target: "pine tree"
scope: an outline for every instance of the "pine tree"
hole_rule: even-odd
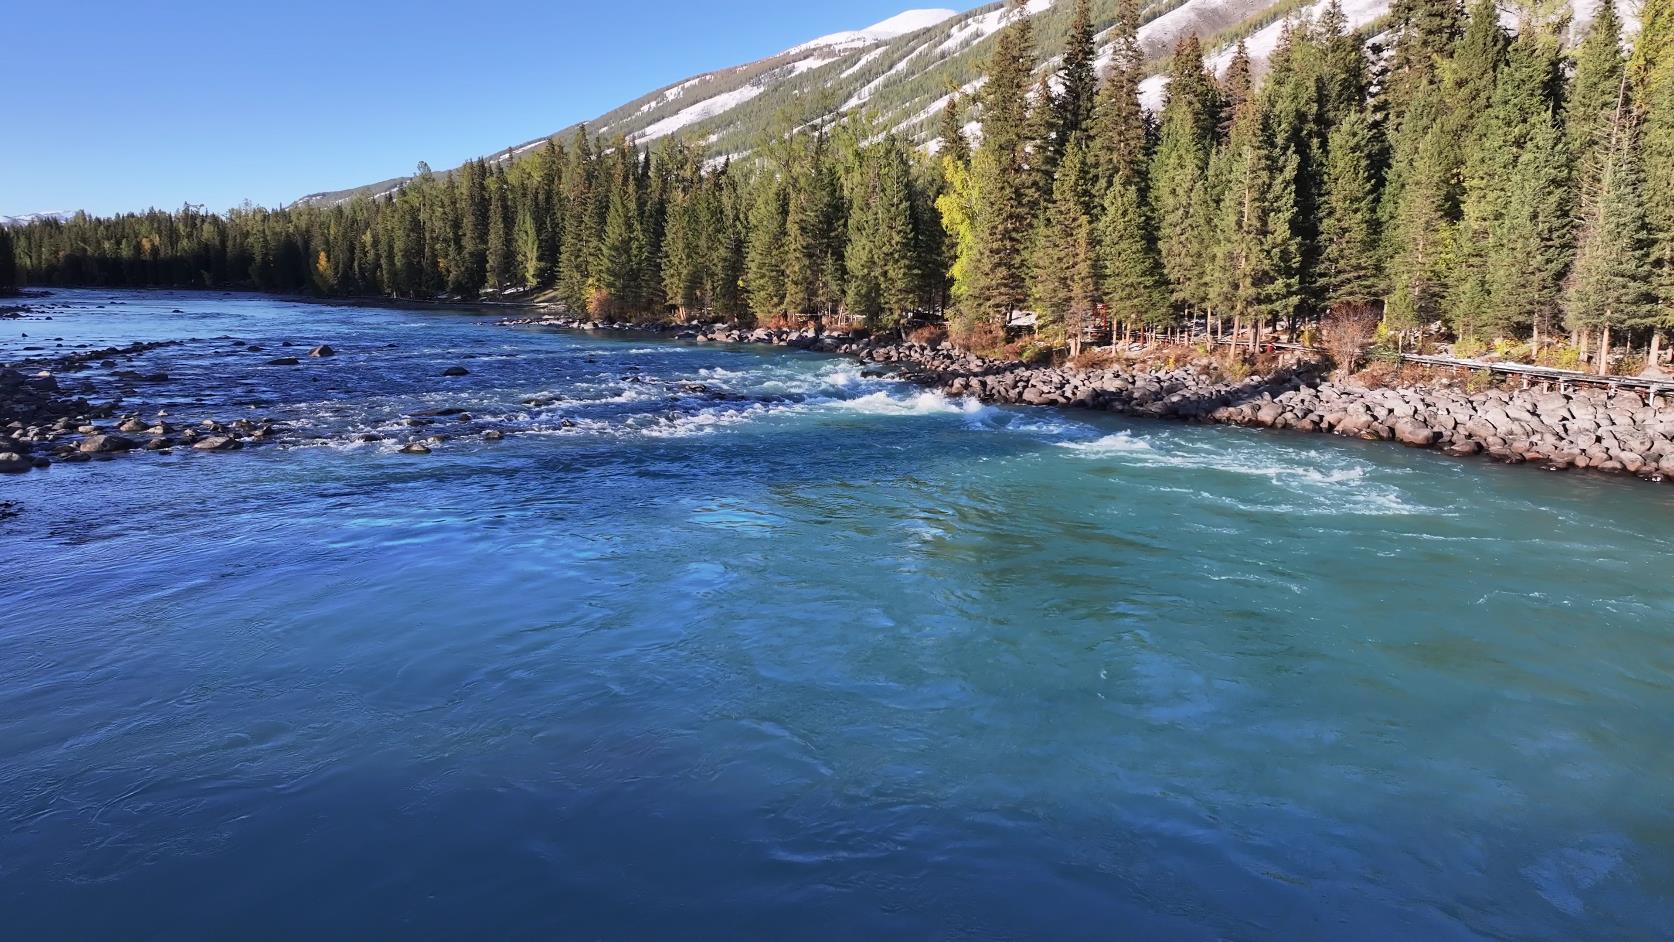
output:
[[[612,164],[608,185],[608,207],[604,225],[595,244],[595,257],[591,263],[587,310],[595,316],[620,317],[637,311],[641,303],[643,241],[640,225],[639,181],[634,157],[626,155],[619,149]]]
[[[569,149],[569,161],[562,175],[564,191],[561,232],[562,251],[559,257],[558,287],[560,296],[573,312],[583,312],[588,309],[591,272],[599,226],[599,191],[593,145],[583,125],[576,132],[573,144]]]
[[[1629,75],[1640,142],[1651,267],[1648,276],[1656,296],[1656,306],[1645,322],[1662,329],[1674,328],[1674,187],[1668,184],[1674,177],[1674,0],[1645,0],[1640,12],[1642,24],[1629,65]]]
[[[913,308],[918,298],[920,278],[915,247],[910,168],[898,138],[887,134],[882,142],[864,151],[855,193],[850,203],[848,239],[845,255],[848,276],[845,303],[849,313],[865,317],[873,329],[889,329],[899,324],[902,315]]]
[[[1618,79],[1618,101],[1606,123],[1591,122],[1602,136],[1601,146],[1589,149],[1593,166],[1584,176],[1575,260],[1564,287],[1564,308],[1567,328],[1575,333],[1641,324],[1658,325],[1654,305],[1655,297],[1644,275],[1650,269],[1650,231],[1646,220],[1645,183],[1639,163],[1637,134],[1624,75]],[[1600,356],[1601,372],[1608,358]]]
[[[1607,146],[1618,114],[1626,63],[1622,48],[1622,26],[1613,0],[1599,0],[1596,14],[1575,54],[1574,76],[1565,97],[1564,126],[1566,141],[1582,174],[1581,183],[1586,184],[1586,169],[1594,152]]]
[[[1095,70],[1096,48],[1095,44],[1096,30],[1093,20],[1090,0],[1076,0],[1067,46],[1059,74],[1061,90],[1056,102],[1055,140],[1060,144],[1060,155],[1071,140],[1079,136],[1085,140],[1092,134],[1098,93],[1098,78]]]
[[[760,178],[756,187],[756,196],[750,211],[746,266],[749,307],[758,321],[770,319],[783,312],[786,295],[785,262],[787,211],[786,188],[781,178],[770,173]]]
[[[1168,297],[1140,179],[1120,174],[1106,191],[1099,224],[1100,288],[1112,326],[1113,337],[1116,324],[1162,324],[1168,320]]]
[[[1098,290],[1098,274],[1093,222],[1097,207],[1096,179],[1089,164],[1081,136],[1071,140],[1055,178],[1052,197],[1034,240],[1031,270],[1031,295],[1042,333],[1050,337],[1066,336],[1073,350],[1078,350],[1082,333],[1094,316]]]
[[[1221,119],[1219,127],[1219,139],[1223,141],[1230,138],[1232,124],[1254,92],[1254,85],[1251,60],[1245,40],[1239,39],[1220,85],[1221,91]],[[1285,29],[1288,37],[1289,23],[1287,19]]]
[[[530,199],[520,210],[520,215],[526,215],[533,232],[533,251],[526,275],[526,282],[531,285],[555,285],[559,278],[564,220],[563,210],[566,198],[563,176],[565,164],[565,153],[555,140],[549,138],[539,152],[539,165]],[[520,221],[520,231],[524,224]]]
[[[936,139],[938,144],[936,153],[940,156],[966,165],[970,159],[970,146],[965,134],[962,121],[963,101],[958,92],[954,90],[949,92],[945,99],[940,112]]]
[[[504,170],[498,168],[490,175],[489,192],[487,246],[487,272],[489,284],[501,292],[513,286],[518,274],[514,234],[515,220],[512,214],[513,199]]]
[[[1212,297],[1211,276],[1215,239],[1216,196],[1210,190],[1208,167],[1219,118],[1220,103],[1214,80],[1204,67],[1201,45],[1194,34],[1181,42],[1174,53],[1157,146],[1150,164],[1149,195],[1152,201],[1159,248],[1173,303],[1184,309],[1206,310]]]
[[[1000,31],[981,96],[983,139],[973,158],[971,175],[981,198],[974,203],[973,234],[974,256],[971,261],[971,288],[965,299],[966,315],[1000,325],[1009,313],[1022,307],[1027,299],[1027,250],[1036,218],[1036,201],[1028,154],[1028,97],[1030,77],[1034,64],[1032,29],[1024,2],[1013,0],[1008,8],[1009,23]]]
[[[1138,41],[1139,15],[1138,0],[1118,0],[1116,21],[1108,32],[1111,62],[1100,90],[1091,159],[1097,172],[1101,189],[1109,187],[1115,179],[1123,179],[1143,191],[1148,173],[1150,142],[1152,130],[1149,114],[1139,101],[1140,84],[1144,77],[1145,57]]]
[[[1386,259],[1390,291],[1385,304],[1385,323],[1399,331],[1420,327],[1441,317],[1453,258],[1451,201],[1453,184],[1449,172],[1458,142],[1447,138],[1440,124],[1442,87],[1438,84],[1425,85],[1399,129],[1394,152],[1409,155],[1405,164],[1393,166],[1385,200],[1385,243],[1388,248]]]
[[[8,293],[14,290],[18,284],[17,269],[14,240],[8,228],[0,225],[0,294]]]
[[[1327,161],[1324,172],[1324,197],[1322,205],[1320,278],[1323,304],[1332,309],[1369,306],[1385,295],[1378,236],[1376,163],[1377,151],[1371,120],[1362,108],[1344,113],[1329,137]]]
[[[1498,76],[1495,93],[1468,160],[1457,243],[1458,263],[1451,301],[1454,330],[1462,337],[1491,338],[1545,325],[1556,312],[1561,280],[1568,263],[1568,159],[1556,118],[1560,74],[1557,39],[1541,25],[1525,20]]]

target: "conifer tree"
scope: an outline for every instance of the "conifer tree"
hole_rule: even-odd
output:
[[[855,194],[850,204],[848,238],[845,255],[848,276],[845,305],[849,313],[861,316],[875,329],[894,327],[917,302],[920,280],[915,249],[910,168],[898,138],[887,134],[881,142],[864,150]]]
[[[1147,181],[1151,131],[1150,114],[1142,107],[1139,98],[1140,84],[1144,77],[1144,55],[1138,41],[1139,13],[1138,0],[1117,0],[1116,20],[1108,32],[1111,61],[1099,93],[1097,114],[1090,157],[1097,172],[1101,188],[1109,187],[1114,179],[1125,179],[1143,192]]]
[[[1206,310],[1211,298],[1210,278],[1215,246],[1216,197],[1209,189],[1208,167],[1219,118],[1220,104],[1215,82],[1204,67],[1201,45],[1194,34],[1182,41],[1174,52],[1157,146],[1151,161],[1149,193],[1153,205],[1159,248],[1173,303],[1183,309]]]
[[[1646,323],[1662,330],[1674,328],[1674,187],[1668,184],[1674,177],[1674,0],[1645,0],[1640,11],[1642,24],[1629,65],[1629,77],[1639,135],[1651,264],[1649,279],[1655,294],[1656,307],[1645,317]]]
[[[563,174],[564,199],[562,204],[561,251],[559,258],[558,288],[560,296],[573,311],[583,312],[588,309],[590,284],[599,223],[597,175],[592,142],[583,126],[576,131],[573,144],[568,150],[569,158]]]
[[[514,241],[515,220],[512,215],[512,198],[504,169],[496,168],[491,174],[489,180],[488,228],[486,249],[488,283],[501,292],[513,286],[518,273]]]
[[[643,239],[640,229],[639,180],[634,158],[617,151],[608,180],[608,207],[604,225],[595,244],[595,257],[590,268],[588,311],[596,316],[617,317],[634,312],[641,303]]]
[[[1467,163],[1457,247],[1458,260],[1451,300],[1453,324],[1459,336],[1488,339],[1544,325],[1556,312],[1562,276],[1568,262],[1568,162],[1556,116],[1560,72],[1557,40],[1545,26],[1525,19],[1498,75],[1495,92]]]
[[[1024,2],[1012,0],[1007,12],[1010,21],[1000,32],[981,95],[983,139],[972,160],[971,177],[980,198],[973,203],[973,257],[971,261],[971,288],[965,299],[966,315],[998,324],[1027,301],[1027,251],[1036,218],[1035,188],[1029,172],[1028,137],[1028,92],[1034,61],[1032,29]]]
[[[1118,175],[1106,191],[1099,223],[1100,288],[1111,324],[1113,339],[1116,324],[1153,325],[1168,321],[1168,297],[1142,187],[1142,178]]]
[[[940,111],[936,139],[938,143],[937,152],[939,156],[956,161],[962,164],[968,164],[971,155],[969,143],[966,137],[962,121],[963,101],[957,90],[949,92]]]
[[[1092,134],[1098,94],[1098,77],[1095,70],[1096,49],[1095,42],[1096,30],[1093,20],[1090,0],[1076,0],[1069,36],[1059,75],[1061,91],[1057,97],[1054,140],[1058,143],[1060,156],[1072,139],[1078,136],[1085,140]]]
[[[534,251],[526,279],[529,285],[554,285],[558,282],[564,222],[563,209],[566,197],[563,184],[565,154],[555,139],[549,138],[539,152],[540,161],[530,201],[526,205],[528,225],[533,231]]]
[[[1583,177],[1575,259],[1564,287],[1565,326],[1573,332],[1603,331],[1638,324],[1659,325],[1654,305],[1655,296],[1645,276],[1650,267],[1650,232],[1646,217],[1645,184],[1639,161],[1637,130],[1624,76],[1618,80],[1618,102],[1605,123],[1593,122],[1603,141],[1588,143],[1591,168]],[[1600,373],[1608,366],[1608,343],[1600,343]]]
[[[18,283],[14,240],[8,228],[0,225],[0,294],[9,293],[17,287]]]
[[[1384,296],[1377,218],[1376,146],[1371,122],[1363,107],[1344,113],[1330,134],[1323,183],[1320,278],[1323,304],[1330,309],[1369,306]]]
[[[776,174],[768,173],[759,179],[750,213],[746,268],[749,307],[757,320],[770,319],[783,312],[786,295],[785,264],[787,204],[785,182]]]
[[[1081,136],[1072,138],[1054,181],[1052,197],[1034,240],[1031,276],[1031,296],[1038,318],[1038,326],[1048,337],[1066,336],[1072,350],[1078,353],[1081,335],[1094,316],[1098,292],[1097,251],[1093,228],[1097,196],[1096,178],[1088,161]]]

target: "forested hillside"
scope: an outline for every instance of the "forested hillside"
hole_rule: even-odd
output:
[[[971,94],[948,94],[934,120],[935,156],[862,112],[801,125],[791,119],[746,160],[710,162],[705,146],[675,134],[642,148],[622,135],[600,139],[583,130],[504,162],[475,161],[445,178],[425,172],[388,196],[216,216],[191,211],[41,222],[16,230],[22,274],[29,283],[237,286],[328,294],[478,297],[481,292],[548,287],[573,308],[609,317],[678,315],[746,320],[850,312],[886,329],[910,312],[946,309],[964,341],[991,345],[1013,311],[1037,311],[1042,343],[1069,347],[1125,326],[1217,321],[1296,330],[1332,312],[1379,317],[1391,337],[1441,327],[1467,343],[1547,343],[1563,333],[1595,352],[1626,335],[1644,345],[1674,321],[1674,0],[1650,0],[1631,48],[1608,0],[1583,31],[1571,30],[1566,8],[1528,5],[1509,28],[1492,0],[1399,0],[1373,41],[1337,5],[1285,19],[1261,77],[1240,46],[1217,75],[1195,33],[1173,48],[1160,112],[1141,107],[1148,71],[1137,2],[1124,0],[1106,29],[1082,0],[1059,38],[1041,36],[1023,4],[1009,9]],[[1042,55],[1058,55],[1050,75],[1035,69]]]

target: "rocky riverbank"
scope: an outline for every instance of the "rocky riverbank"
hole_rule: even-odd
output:
[[[122,362],[163,348],[184,346],[189,341],[171,340],[83,350],[58,356],[29,358],[0,367],[0,474],[24,472],[57,464],[107,459],[133,452],[169,453],[178,446],[207,451],[228,451],[277,439],[283,428],[271,419],[222,421],[207,418],[188,426],[172,425],[165,410],[148,415],[124,410],[122,388],[139,384],[166,384],[171,378],[165,373],[123,369]],[[113,389],[104,390],[90,377],[81,374],[97,370]]]
[[[503,323],[533,323],[594,330],[650,330],[700,342],[765,343],[850,355],[866,362],[886,365],[905,378],[953,394],[995,403],[1081,407],[1140,417],[1343,435],[1444,451],[1454,456],[1482,456],[1505,463],[1533,463],[1552,470],[1585,469],[1636,475],[1650,481],[1674,481],[1674,407],[1651,407],[1631,390],[1582,389],[1565,392],[1536,389],[1466,391],[1446,384],[1377,389],[1355,380],[1332,381],[1324,364],[1300,360],[1272,374],[1226,379],[1205,365],[1157,369],[1142,363],[1087,370],[1058,367],[1034,367],[962,353],[947,344],[880,342],[853,335],[784,330],[640,326],[560,318],[532,318]]]

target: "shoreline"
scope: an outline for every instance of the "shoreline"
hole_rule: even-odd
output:
[[[1134,364],[1087,369],[1029,365],[1013,360],[994,360],[958,351],[945,342],[935,346],[907,341],[879,342],[847,333],[817,334],[809,330],[663,324],[637,325],[562,317],[502,319],[501,326],[543,326],[590,331],[651,333],[694,341],[773,345],[851,356],[862,362],[894,366],[901,378],[944,393],[989,403],[1084,408],[1132,417],[1337,435],[1437,451],[1456,457],[1482,457],[1503,464],[1534,464],[1551,471],[1590,470],[1652,482],[1674,482],[1674,406],[1649,406],[1630,390],[1583,389],[1569,392],[1490,389],[1472,394],[1439,384],[1373,388],[1355,380],[1331,381],[1317,362],[1300,362],[1270,375],[1253,374],[1237,381],[1217,379],[1194,365],[1151,370]]]
[[[1479,456],[1504,464],[1534,464],[1549,470],[1593,470],[1655,482],[1674,481],[1674,404],[1649,406],[1630,390],[1584,389],[1569,392],[1491,389],[1472,393],[1437,383],[1374,388],[1355,380],[1331,380],[1317,361],[1296,360],[1272,373],[1233,379],[1215,377],[1202,362],[1161,366],[1130,362],[1090,368],[1038,366],[960,352],[944,341],[934,346],[907,340],[876,340],[858,333],[680,324],[614,322],[538,313],[556,309],[547,301],[427,302],[492,314],[494,308],[533,311],[537,316],[500,318],[497,326],[534,326],[607,333],[637,334],[702,343],[760,344],[829,353],[887,367],[904,380],[954,396],[988,403],[1083,408],[1131,417],[1332,434],[1440,451],[1455,457]],[[186,341],[176,340],[25,359],[0,367],[0,472],[20,472],[61,462],[83,462],[132,450],[162,450],[181,446],[203,450],[234,450],[276,439],[285,429],[271,421],[203,422],[202,429],[173,429],[162,421],[119,412],[121,397],[100,405],[59,386],[55,377],[97,366],[113,371],[112,378],[150,383],[167,382],[167,375],[145,376],[115,370],[117,360]],[[416,302],[393,299],[280,298],[315,303],[399,307]],[[97,422],[115,418],[114,428]]]

